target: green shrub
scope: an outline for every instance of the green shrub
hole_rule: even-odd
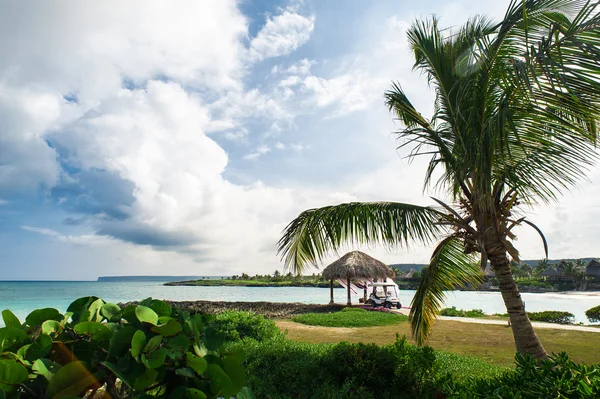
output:
[[[367,312],[367,310],[362,308],[346,307],[341,310],[341,312],[354,312],[363,313]]]
[[[506,371],[507,369],[488,363],[478,358],[474,357],[459,355],[451,352],[435,351],[436,362],[440,369],[450,374],[455,381],[462,381],[475,378],[488,378],[500,375]]]
[[[518,286],[525,286],[539,288],[553,288],[552,284],[544,280],[540,279],[530,279],[524,278],[522,279],[518,279],[517,282]]]
[[[476,398],[517,398],[526,399],[549,398],[600,398],[600,365],[578,365],[571,361],[566,354],[563,353],[539,364],[537,360],[531,357],[516,356],[517,366],[515,370],[490,379],[470,379],[465,382],[448,381],[445,391],[449,398],[467,399]]]
[[[232,345],[243,347],[247,356],[244,365],[248,375],[247,383],[259,398],[276,398],[280,399],[297,398],[331,399],[354,398],[400,398],[431,397],[443,383],[437,376],[441,375],[434,351],[428,347],[420,348],[407,344],[405,339],[398,339],[394,345],[379,346],[372,344],[355,344],[341,343],[336,345],[300,343],[281,338],[263,342],[249,341]]]
[[[573,324],[575,316],[572,313],[564,311],[543,311],[541,312],[528,312],[529,319],[532,321],[536,321],[552,323],[563,324]]]
[[[274,338],[282,333],[272,320],[267,319],[262,315],[258,315],[251,312],[235,311],[227,311],[217,315],[214,324],[217,329],[225,334],[226,341],[237,341],[247,339],[254,339],[260,341]]]
[[[575,316],[572,313],[563,311],[542,311],[540,312],[527,312],[528,317],[532,321],[546,322],[550,323],[565,324],[573,324]],[[508,313],[500,314],[498,313],[493,316],[505,317],[509,317]]]
[[[600,304],[599,306],[593,307],[587,310],[586,311],[585,313],[587,317],[591,323],[595,323],[600,322]]]
[[[213,325],[214,315],[191,315],[187,312],[174,309],[164,302],[149,298],[138,304],[121,308],[96,297],[83,297],[73,302],[64,314],[55,309],[48,308],[35,310],[28,315],[23,323],[9,310],[3,310],[2,315],[6,327],[0,329],[0,398],[81,397],[105,385],[109,397],[141,397],[149,393],[164,397],[214,398],[236,395],[240,398],[252,397],[247,388],[243,388],[245,377],[242,367],[243,355],[240,351],[227,351],[222,347],[226,336]]]
[[[390,312],[370,311],[362,309],[355,309],[346,311],[345,309],[342,311],[331,313],[309,313],[296,316],[291,320],[302,324],[331,327],[365,327],[389,325],[396,324],[408,320],[407,316],[396,313]]]
[[[457,310],[454,306],[450,308],[445,308],[441,310],[440,314],[443,316],[458,317],[481,317],[485,316],[484,312],[480,309],[465,310],[461,309]]]

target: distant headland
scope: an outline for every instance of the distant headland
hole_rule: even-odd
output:
[[[97,281],[100,282],[168,282],[172,282],[186,280],[208,280],[223,279],[229,276],[167,276],[139,275],[137,276],[102,276],[98,277]]]

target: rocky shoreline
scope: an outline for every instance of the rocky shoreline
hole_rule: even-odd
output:
[[[186,310],[192,313],[213,314],[221,313],[227,311],[246,311],[264,315],[269,318],[289,318],[300,314],[311,313],[326,313],[339,311],[347,306],[339,304],[327,305],[296,303],[262,302],[237,302],[215,301],[168,301],[164,301],[174,308]],[[139,302],[128,302],[126,303],[119,303],[120,308],[132,304],[136,304]]]

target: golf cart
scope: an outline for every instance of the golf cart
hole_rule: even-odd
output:
[[[372,305],[373,307],[384,306],[390,310],[393,306],[400,310],[401,305],[397,290],[397,285],[392,282],[386,283],[380,282],[375,283],[370,283],[366,286],[372,289],[367,303]]]

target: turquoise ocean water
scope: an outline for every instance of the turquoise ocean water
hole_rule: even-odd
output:
[[[50,281],[36,282],[32,281],[16,282],[0,282],[0,309],[10,309],[22,320],[32,310],[45,307],[52,307],[64,312],[69,304],[79,297],[92,295],[100,297],[108,302],[123,302],[143,299],[149,297],[180,301],[206,300],[219,301],[263,301],[278,302],[327,303],[329,299],[329,288],[289,287],[284,288],[274,287],[205,287],[163,286],[161,282],[72,282]],[[585,310],[600,304],[600,293],[548,293],[540,294],[522,293],[528,311],[555,310],[564,310],[575,314],[577,322],[588,323],[584,314]],[[489,314],[506,312],[500,293],[492,292],[453,291],[448,293],[446,305],[464,309],[480,309]],[[415,291],[400,291],[401,302],[406,306],[410,304]],[[342,303],[346,301],[346,291],[341,288],[335,290],[336,301]],[[353,302],[358,303],[358,296],[354,296]]]

